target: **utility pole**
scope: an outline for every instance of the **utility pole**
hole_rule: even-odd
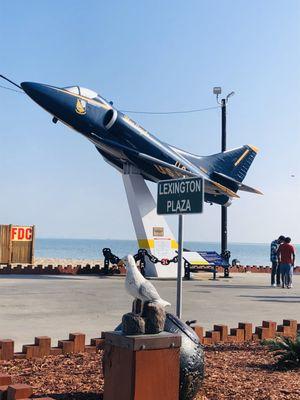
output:
[[[222,91],[221,87],[214,87],[213,92],[216,96],[217,101],[221,106],[221,150],[222,152],[226,151],[226,141],[227,137],[226,132],[226,106],[228,102],[229,97],[233,96],[235,92],[230,92],[226,97],[219,101],[219,96]],[[221,205],[221,255],[224,255],[227,250],[228,243],[227,236],[227,207]]]

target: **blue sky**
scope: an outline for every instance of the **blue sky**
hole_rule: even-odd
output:
[[[44,2],[38,1],[14,2],[2,0],[0,13],[1,55],[1,72],[19,82],[33,81],[65,86],[76,84],[93,89],[114,102],[116,108],[143,110],[177,110],[215,106],[212,86],[221,85],[225,94],[232,90],[237,93],[230,101],[228,109],[228,149],[248,143],[258,146],[260,151],[246,179],[247,184],[263,189],[264,197],[244,194],[229,209],[229,240],[245,242],[267,242],[279,234],[290,234],[295,242],[300,242],[299,212],[300,196],[299,130],[300,122],[300,49],[300,1],[174,1],[76,1]],[[135,238],[120,174],[106,164],[87,140],[61,124],[52,125],[50,116],[24,95],[0,89],[1,103],[0,147],[1,151],[0,186],[0,223],[37,224],[38,237],[117,238]],[[220,111],[216,109],[194,114],[166,116],[130,115],[139,123],[162,139],[184,149],[204,155],[218,152],[220,147]],[[204,214],[186,218],[186,240],[219,241],[219,207],[206,205]],[[174,216],[170,221],[175,230],[177,222]]]

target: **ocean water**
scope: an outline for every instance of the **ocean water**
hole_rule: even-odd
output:
[[[96,260],[103,259],[102,250],[105,247],[109,247],[116,256],[122,257],[128,253],[135,254],[138,249],[136,240],[113,240],[75,239],[36,239],[35,248],[35,257],[44,258],[58,258],[81,259],[87,259]],[[239,243],[229,243],[228,247],[232,255],[231,260],[235,258],[239,260],[242,265],[270,265],[269,256],[269,244]],[[187,242],[184,243],[184,247],[190,250],[216,251],[219,252],[220,248],[220,244],[216,242]],[[300,255],[300,246],[296,245],[296,249]]]

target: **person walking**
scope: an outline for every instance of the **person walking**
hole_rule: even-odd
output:
[[[277,286],[275,285],[280,286],[280,269],[278,261],[278,251],[280,244],[284,242],[285,237],[281,235],[278,239],[276,239],[271,242],[270,253],[270,261],[272,262],[271,279],[271,286],[275,287]],[[275,276],[276,278],[276,284],[275,281]]]
[[[291,243],[291,239],[290,237],[286,237],[283,243],[279,245],[278,252],[278,260],[280,267],[281,274],[282,280],[282,288],[287,287],[288,289],[292,288],[292,282],[293,270],[295,262],[295,249],[293,245]]]

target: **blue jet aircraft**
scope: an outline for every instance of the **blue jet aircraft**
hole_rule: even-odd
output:
[[[172,178],[176,179],[186,177],[203,176],[205,183],[205,201],[227,206],[231,204],[231,200],[238,197],[238,190],[261,194],[261,192],[242,183],[252,162],[257,154],[258,149],[251,145],[245,145],[239,148],[220,153],[207,156],[199,156],[179,149],[160,140],[154,136],[95,92],[79,86],[66,87],[62,88],[33,82],[22,82],[21,86],[28,96],[53,116],[53,123],[60,121],[82,134],[95,145],[97,150],[107,162],[122,172],[126,165],[132,165],[137,168],[145,179],[155,182]]]

